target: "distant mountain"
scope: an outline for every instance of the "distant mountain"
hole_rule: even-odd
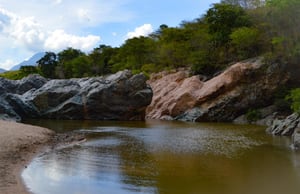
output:
[[[20,66],[35,66],[37,65],[37,61],[42,58],[45,54],[45,52],[41,52],[34,54],[32,57],[27,60],[24,61],[14,66],[9,70],[13,71],[18,70],[22,67]]]
[[[0,73],[2,73],[6,71],[5,69],[0,68]]]

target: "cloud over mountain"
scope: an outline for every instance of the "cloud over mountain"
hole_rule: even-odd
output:
[[[123,9],[125,5],[132,0],[88,0],[84,1],[78,0],[45,0],[43,1],[29,0],[22,2],[18,0],[0,0],[0,67],[6,68],[21,61],[37,52],[44,51],[53,51],[58,52],[68,47],[72,47],[84,51],[89,51],[98,46],[101,40],[100,36],[101,32],[98,28],[103,25],[110,22],[125,22],[133,17],[132,13],[127,9]]]

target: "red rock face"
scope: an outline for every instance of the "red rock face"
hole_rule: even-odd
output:
[[[267,100],[275,89],[283,82],[287,80],[283,76],[281,80],[276,78],[273,74],[281,71],[273,67],[272,71],[264,66],[260,59],[256,59],[251,61],[236,63],[219,75],[205,82],[200,81],[199,76],[188,77],[188,72],[183,70],[173,73],[162,72],[152,76],[149,82],[154,94],[152,102],[146,111],[146,117],[152,119],[177,119],[180,115],[187,114],[196,107],[199,112],[196,116],[191,116],[193,121],[205,120],[210,121],[229,121],[240,115],[238,114],[261,100]],[[181,119],[184,120],[191,120],[189,119]]]
[[[165,116],[169,116],[174,117],[180,114],[186,112],[184,111],[191,108],[196,105],[197,99],[198,91],[202,88],[203,84],[198,77],[199,76],[188,77],[188,71],[180,71],[176,73],[168,74],[164,72],[154,75],[157,77],[150,80],[149,83],[152,88],[154,95],[152,99],[152,103],[148,106],[147,111],[147,118],[160,119]]]

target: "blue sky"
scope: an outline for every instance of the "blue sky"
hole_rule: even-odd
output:
[[[119,46],[123,44],[126,39],[137,36],[146,35],[158,29],[161,24],[166,24],[171,27],[178,26],[184,20],[191,20],[201,16],[214,3],[220,2],[217,0],[28,0],[24,1],[16,0],[0,0],[0,68],[9,69],[14,65],[33,55],[34,53],[42,51],[51,51],[58,52],[68,47],[76,48],[88,52],[102,43],[113,46]]]

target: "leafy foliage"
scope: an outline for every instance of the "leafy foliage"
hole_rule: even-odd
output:
[[[37,61],[39,67],[42,75],[49,78],[54,78],[56,77],[55,73],[55,69],[56,69],[58,63],[57,59],[57,55],[55,53],[51,52],[46,52],[46,54],[41,59]]]
[[[5,79],[17,80],[21,79],[25,76],[21,74],[19,69],[18,71],[17,71],[8,71],[0,74],[0,77],[7,78]]]
[[[261,117],[261,112],[255,109],[249,109],[246,114],[246,118],[249,123],[254,122],[260,119]]]
[[[121,70],[125,68],[135,70],[140,70],[143,65],[145,64],[154,63],[155,61],[154,52],[155,54],[155,41],[152,39],[148,37],[140,37],[138,38],[133,38],[126,41],[124,45],[122,45],[118,51],[117,55],[113,58],[114,62],[113,66],[112,68],[114,72]]]
[[[203,74],[210,77],[227,67],[233,62],[262,55],[269,61],[273,62],[279,61],[289,65],[289,69],[290,73],[296,75],[300,73],[299,63],[300,57],[300,0],[222,0],[221,3],[213,4],[204,15],[191,21],[184,21],[177,27],[170,27],[164,23],[155,32],[146,37],[136,37],[128,40],[122,45],[116,48],[106,45],[100,45],[89,53],[85,53],[79,50],[71,48],[67,48],[59,53],[47,52],[45,56],[38,62],[38,68],[37,72],[46,77],[53,78],[66,78],[90,76],[104,75],[126,69],[130,69],[137,73],[140,72],[150,73],[166,69],[173,69],[181,67],[190,68],[194,74]],[[1,76],[8,75],[12,78],[17,78],[29,73],[25,68],[17,73],[7,73]]]
[[[237,56],[238,60],[248,58],[255,56],[257,56],[257,53],[259,53],[260,45],[259,47],[260,42],[259,37],[259,33],[258,29],[251,27],[253,28],[245,27],[240,27],[242,28],[238,28],[231,33],[230,37],[233,48],[238,55]]]
[[[39,69],[37,67],[33,66],[22,66],[20,69],[20,73],[22,76],[23,77],[27,76],[31,74],[37,74],[39,73]]]
[[[292,104],[291,105],[292,110],[297,113],[300,114],[300,88],[295,88],[297,89],[293,89],[287,97],[288,100],[291,100]]]
[[[246,9],[252,9],[260,7],[264,5],[265,3],[265,1],[263,0],[223,0],[220,2],[233,5],[238,5]]]
[[[94,49],[89,55],[91,62],[92,74],[95,75],[100,75],[107,74],[111,73],[112,63],[112,58],[116,53],[116,49],[115,49],[110,46],[104,45],[100,45],[100,46]]]
[[[206,21],[209,26],[209,32],[213,34],[215,43],[217,45],[223,45],[229,42],[230,40],[230,35],[234,29],[241,27],[248,26],[246,27],[251,26],[250,18],[242,7],[234,5],[222,3],[218,4],[214,4],[213,7],[208,10],[205,16]]]

